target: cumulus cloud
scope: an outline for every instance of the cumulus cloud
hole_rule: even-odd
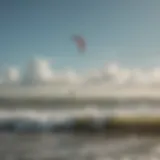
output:
[[[34,58],[36,59],[32,59],[28,64],[25,71],[24,70],[24,74],[22,78],[22,82],[26,84],[30,84],[49,83],[53,77],[53,72],[49,63],[47,62],[49,61],[38,59]]]
[[[78,84],[82,82],[82,76],[80,76],[80,75],[76,73],[77,72],[71,69],[67,69],[67,70],[62,71],[56,74],[54,78],[52,79],[52,83],[56,83],[60,82],[64,84]]]
[[[27,63],[25,70],[21,73],[20,72],[17,68],[13,67],[9,67],[4,70],[0,76],[0,85],[7,84],[18,84],[23,86],[24,85],[40,85],[45,84],[51,86],[61,85],[64,86],[68,86],[73,90],[80,90],[85,89],[88,87],[97,87],[97,91],[100,87],[102,90],[106,87],[133,87],[137,86],[137,88],[142,87],[149,87],[160,86],[160,68],[152,68],[147,70],[139,68],[129,69],[130,68],[120,66],[116,63],[111,63],[105,64],[103,68],[99,69],[94,69],[89,71],[85,71],[87,72],[86,74],[82,74],[78,73],[72,69],[57,71],[51,65],[50,61],[42,59],[34,58]]]
[[[2,85],[4,82],[5,84],[8,83],[6,84],[11,83],[18,82],[20,79],[20,73],[18,69],[14,67],[10,67],[6,68],[3,72],[1,76],[1,81]]]

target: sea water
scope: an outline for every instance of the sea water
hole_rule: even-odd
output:
[[[108,133],[87,134],[63,133],[55,133],[39,131],[35,133],[31,133],[9,132],[0,132],[0,159],[7,160],[50,160],[108,160],[153,160],[160,159],[160,137],[142,136],[132,135],[128,135],[124,137],[118,136],[114,137],[106,135]],[[37,108],[33,106],[17,108],[12,109],[11,107],[9,108],[1,107],[0,112],[0,122],[3,123],[9,120],[17,120],[16,123],[24,122],[20,124],[24,127],[27,124],[31,124],[36,122],[39,124],[48,124],[48,122],[52,122],[53,124],[62,123],[67,125],[70,119],[77,117],[91,116],[97,119],[104,117],[115,115],[137,114],[142,112],[156,114],[160,111],[159,107],[144,106],[144,105],[138,107],[133,105],[129,106],[117,106],[112,108],[106,105],[105,107],[100,106],[66,107],[55,107],[45,106],[42,108]]]

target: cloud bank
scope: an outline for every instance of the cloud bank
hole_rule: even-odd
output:
[[[124,86],[137,86],[141,85],[144,86],[149,86],[160,85],[160,68],[151,68],[147,70],[139,68],[136,68],[132,69],[119,66],[115,63],[110,63],[106,64],[103,68],[86,71],[85,74],[79,74],[75,71],[71,69],[59,71],[54,70],[54,66],[52,69],[50,62],[48,60],[40,59],[35,59],[37,58],[33,59],[27,64],[25,69],[23,73],[19,72],[21,71],[14,67],[10,67],[6,68],[1,74],[0,77],[1,82],[0,85],[7,84],[19,84],[23,85],[28,84],[26,85],[48,84],[52,85],[57,84],[73,84],[94,85],[100,85],[104,84]]]
[[[110,63],[106,64],[100,69],[87,70],[83,73],[79,73],[72,69],[64,69],[60,71],[55,70],[51,65],[50,61],[43,59],[38,59],[36,58],[29,61],[26,66],[23,72],[15,67],[9,67],[5,69],[1,72],[0,79],[0,85],[1,89],[0,96],[7,95],[15,95],[22,96],[22,92],[31,96],[38,94],[47,96],[54,95],[70,93],[85,95],[91,95],[98,94],[99,96],[104,94],[107,95],[112,92],[116,95],[122,95],[127,96],[131,93],[135,95],[138,93],[145,94],[151,94],[151,87],[153,92],[154,96],[158,94],[160,95],[160,91],[158,88],[160,89],[160,68],[153,68],[147,69],[135,68],[131,69],[126,67],[121,66],[115,63]],[[155,93],[155,91],[159,91],[159,93]]]

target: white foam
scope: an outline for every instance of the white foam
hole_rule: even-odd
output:
[[[100,120],[104,118],[115,117],[149,117],[153,118],[158,117],[160,116],[160,110],[158,107],[153,109],[151,108],[145,108],[143,107],[138,109],[132,108],[124,108],[120,107],[107,109],[108,108],[100,108],[93,106],[94,107],[88,106],[85,107],[87,108],[80,108],[60,109],[41,109],[37,110],[31,109],[25,109],[9,110],[1,109],[0,112],[0,120],[7,119],[18,119],[31,120],[39,122],[63,122],[67,121],[66,122],[75,118],[89,118],[89,117],[96,120]]]

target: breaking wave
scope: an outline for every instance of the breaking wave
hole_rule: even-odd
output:
[[[76,126],[74,125],[84,124],[82,125],[88,124],[94,128],[102,128],[108,124],[109,124],[112,119],[112,118],[119,117],[147,117],[159,117],[160,115],[160,108],[156,107],[138,106],[134,108],[134,106],[130,107],[113,107],[84,106],[86,107],[78,108],[74,107],[68,108],[65,109],[65,107],[61,108],[50,109],[46,107],[46,109],[28,109],[24,108],[10,109],[1,109],[0,112],[0,131],[5,131],[3,130],[10,131],[54,131],[60,130],[62,131],[71,129]]]

